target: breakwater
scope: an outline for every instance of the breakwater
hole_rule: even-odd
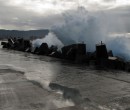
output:
[[[74,63],[82,64],[84,63],[87,65],[94,65],[99,69],[114,69],[126,71],[130,72],[130,62],[128,62],[121,58],[117,56],[113,56],[113,54],[112,50],[108,51],[106,46],[101,40],[101,43],[95,45],[95,51],[93,52],[87,52],[86,49],[87,51],[86,46],[87,48],[86,44],[82,43],[73,44],[65,46],[62,47],[61,50],[58,50],[57,46],[52,45],[52,46],[49,47],[47,43],[43,43],[38,47],[33,47],[31,42],[30,40],[26,40],[22,38],[17,39],[15,38],[9,38],[8,41],[2,42],[1,41],[1,45],[3,45],[3,48],[11,49],[19,51],[28,52],[39,55],[44,55],[52,57],[60,58],[61,59],[65,59],[70,61]]]

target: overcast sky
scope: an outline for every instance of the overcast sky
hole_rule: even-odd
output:
[[[127,32],[130,32],[130,22],[129,24],[130,18],[130,0],[0,0],[0,28],[3,29],[15,29],[22,30],[37,29],[41,29],[50,28],[55,24],[62,22],[63,18],[62,13],[66,11],[67,10],[71,10],[75,9],[80,6],[82,6],[86,8],[89,12],[98,13],[100,13],[99,16],[101,13],[101,12],[105,14],[106,16],[105,20],[108,22],[110,18],[110,23],[106,23],[110,25],[111,23],[113,24],[118,18],[118,21],[116,25],[119,24],[118,26],[120,26],[124,25],[125,28]],[[110,16],[112,16],[108,19],[106,19]],[[120,24],[119,22],[124,22]]]

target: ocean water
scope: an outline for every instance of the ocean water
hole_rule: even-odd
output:
[[[130,110],[130,74],[126,72],[121,71],[109,70],[97,70],[92,66],[74,64],[64,60],[49,57],[45,56],[35,55],[28,53],[21,52],[12,50],[2,49],[0,46],[0,73],[6,73],[12,71],[13,74],[15,71],[19,71],[24,77],[25,78],[40,88],[42,88],[43,92],[46,95],[49,91],[49,93],[51,97],[49,97],[51,102],[52,103],[56,106],[55,109],[60,110]],[[37,110],[49,110],[53,108],[48,107],[52,105],[48,104],[47,104],[46,108],[47,109],[43,108]]]

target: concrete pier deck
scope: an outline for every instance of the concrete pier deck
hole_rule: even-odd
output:
[[[18,72],[13,70],[5,69],[1,69],[0,72],[0,110],[47,110],[54,109],[58,108],[52,103],[54,101],[49,99],[55,99],[56,94],[53,94],[48,91],[43,89],[29,81],[25,78],[22,72]]]
[[[73,104],[69,104],[65,102],[61,94],[58,94],[56,93],[40,87],[38,84],[32,81],[27,80],[23,72],[18,71],[11,69],[0,69],[0,110],[83,110],[83,108],[82,107],[78,105],[74,106]],[[88,79],[85,79],[88,81],[94,86],[90,88],[86,85],[85,88],[86,90],[87,88],[89,93],[91,91],[90,97],[88,98],[92,99],[95,97],[100,102],[101,99],[105,101],[105,99],[109,100],[109,98],[119,96],[123,97],[124,96],[129,96],[130,87],[129,89],[130,84],[128,81],[124,81],[122,76],[122,80],[118,80],[114,78],[98,76],[94,75],[89,75]],[[118,103],[123,100],[125,102],[121,102],[121,105],[128,109],[129,105],[128,102],[129,104],[130,97],[126,97],[126,98],[119,99]],[[95,82],[94,79],[95,78],[99,80],[100,81]],[[105,83],[103,82],[107,81],[110,83]],[[93,108],[92,108],[91,110],[98,110]],[[97,85],[94,85],[94,81],[95,83]],[[106,110],[106,109],[100,109],[102,110]],[[92,94],[96,96],[92,96]],[[85,110],[89,110],[91,109],[87,109]],[[112,109],[108,109],[107,110],[111,110]],[[101,77],[102,79],[102,80],[100,79]],[[124,110],[126,109],[121,109]]]

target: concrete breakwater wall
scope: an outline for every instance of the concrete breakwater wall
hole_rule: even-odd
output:
[[[100,44],[96,44],[96,48],[95,52],[87,52],[86,45],[87,44],[81,43],[73,44],[66,46],[62,47],[60,52],[57,47],[53,45],[50,48],[47,43],[43,43],[39,46],[41,47],[33,47],[31,42],[30,40],[26,40],[22,38],[17,39],[15,38],[9,38],[8,41],[2,42],[1,41],[1,45],[3,45],[3,48],[11,49],[19,51],[28,52],[32,53],[33,54],[44,55],[52,57],[60,58],[61,59],[65,59],[79,64],[86,63],[87,65],[91,65],[92,64],[101,69],[107,68],[110,69],[115,69],[119,70],[130,71],[130,62],[128,62],[121,58],[113,56],[113,55],[112,51],[108,51],[106,46],[105,44],[101,42]]]

